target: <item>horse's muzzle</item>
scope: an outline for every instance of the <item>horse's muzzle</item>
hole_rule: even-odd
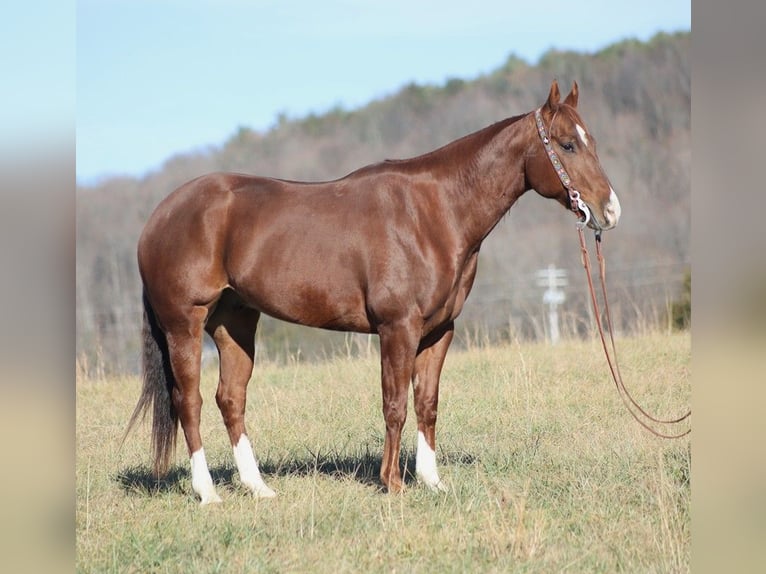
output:
[[[619,220],[621,213],[621,206],[618,198],[614,190],[610,188],[611,190],[609,202],[607,204],[604,209],[604,214],[606,221],[610,228],[616,226]]]
[[[621,213],[621,206],[618,197],[614,191],[610,186],[610,195],[609,199],[603,207],[602,212],[602,218],[592,216],[588,224],[589,227],[598,230],[608,230],[614,228],[618,223]]]

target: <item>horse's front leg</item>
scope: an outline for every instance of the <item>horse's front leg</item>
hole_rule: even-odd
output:
[[[412,376],[417,348],[420,336],[420,327],[415,320],[379,328],[381,357],[383,413],[386,425],[386,431],[380,476],[382,483],[390,493],[400,493],[403,489],[402,475],[399,464],[402,429],[406,419],[408,385]]]
[[[434,336],[423,342],[416,358],[412,382],[413,386],[418,429],[418,436],[416,462],[416,475],[419,480],[433,490],[446,491],[446,487],[439,477],[436,464],[435,426],[437,417],[439,384],[440,375],[447,351],[454,335],[454,324],[451,322]]]

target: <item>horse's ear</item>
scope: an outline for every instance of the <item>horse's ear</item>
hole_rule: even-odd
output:
[[[576,109],[578,102],[578,98],[579,94],[577,82],[574,81],[570,92],[565,99],[564,103]]]
[[[557,106],[560,100],[560,93],[558,84],[556,79],[554,80],[551,85],[550,91],[545,105],[548,109],[552,109]]]

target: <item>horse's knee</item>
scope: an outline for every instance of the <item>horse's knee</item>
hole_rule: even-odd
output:
[[[384,404],[383,413],[387,428],[396,428],[401,429],[406,421],[407,411],[406,403],[403,405],[391,402],[393,403]]]
[[[418,421],[428,425],[433,425],[436,423],[438,407],[438,400],[435,396],[427,399],[423,399],[416,401],[415,409]]]

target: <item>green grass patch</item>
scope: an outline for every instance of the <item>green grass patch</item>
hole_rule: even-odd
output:
[[[210,468],[224,503],[201,508],[193,495],[182,436],[172,473],[160,483],[151,477],[148,428],[142,427],[119,444],[141,386],[135,377],[77,383],[77,569],[81,572],[612,572],[689,572],[690,555],[690,437],[672,441],[656,439],[632,421],[616,393],[597,341],[566,341],[557,346],[518,344],[448,354],[442,377],[437,442],[437,463],[450,492],[435,495],[413,480],[416,437],[415,417],[411,407],[403,438],[402,465],[409,473],[404,495],[382,494],[378,481],[384,432],[377,357],[362,359],[339,358],[316,364],[257,365],[249,390],[247,414],[248,429],[266,481],[279,495],[273,500],[256,500],[240,487],[226,433],[213,399],[217,378],[214,368],[203,371],[203,438]],[[686,410],[690,401],[690,338],[687,332],[617,340],[625,383],[649,411],[665,416]]]

